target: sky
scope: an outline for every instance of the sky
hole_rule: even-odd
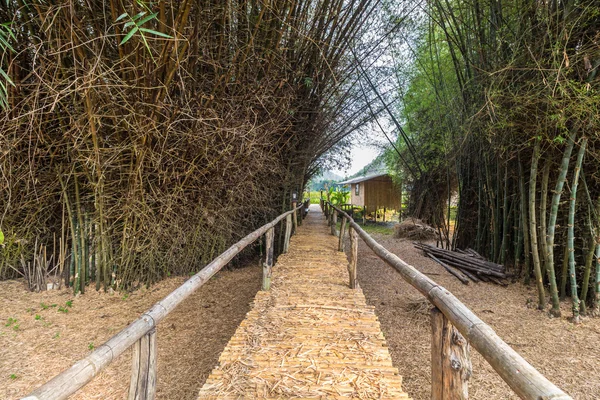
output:
[[[370,145],[358,144],[354,145],[351,151],[351,158],[352,162],[347,170],[342,169],[342,170],[335,169],[331,172],[333,172],[344,177],[357,173],[359,171],[375,159],[379,154],[382,149],[377,149]]]
[[[374,160],[383,150],[389,146],[388,140],[378,127],[374,129],[365,130],[355,136],[353,142],[353,146],[351,152],[351,165],[346,169],[334,169],[333,172],[344,177],[352,175],[358,172],[363,168]],[[392,124],[385,116],[379,118],[379,122],[393,142],[396,140],[396,135],[393,133]]]

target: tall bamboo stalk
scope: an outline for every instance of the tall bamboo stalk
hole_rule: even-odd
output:
[[[547,248],[547,210],[548,188],[551,164],[549,160],[545,160],[542,176],[540,199],[540,224],[539,228],[540,236],[540,252],[542,264],[542,271],[548,271],[547,263],[548,263],[547,257],[548,253]]]
[[[593,220],[591,216],[591,208],[588,207],[588,225],[590,232],[588,247],[588,249],[585,260],[584,268],[584,272],[582,281],[580,309],[582,315],[587,315],[587,307],[586,303],[588,295],[589,285],[589,281],[591,276],[592,266],[596,248],[595,238],[593,226]]]
[[[560,299],[563,300],[566,298],[566,288],[568,280],[568,276],[569,256],[568,246],[565,244],[564,248],[562,264],[561,271],[561,280],[560,295]]]
[[[569,262],[569,271],[571,287],[573,323],[579,323],[580,305],[577,288],[578,287],[576,275],[574,247],[574,234],[575,214],[577,191],[581,167],[583,160],[588,139],[587,137],[583,137],[580,143],[580,147],[578,153],[573,178],[571,189],[571,193],[569,205],[568,228],[568,240]]]
[[[545,294],[539,256],[537,240],[536,209],[536,192],[537,170],[538,163],[540,156],[540,141],[536,139],[531,163],[531,167],[529,189],[529,210],[530,226],[529,230],[531,239],[531,250],[535,277],[538,294],[538,309],[544,310],[546,305]]]
[[[565,180],[568,172],[569,162],[577,132],[573,130],[568,138],[566,147],[563,153],[562,161],[560,166],[559,173],[551,204],[549,218],[547,226],[547,274],[550,286],[550,291],[552,302],[551,314],[559,318],[561,314],[560,305],[556,280],[554,262],[554,242],[558,210]]]
[[[524,280],[526,284],[529,284],[530,278],[530,239],[529,234],[528,211],[527,200],[525,188],[525,184],[524,169],[521,161],[519,157],[519,180],[520,198],[521,210],[523,237],[524,242],[525,270],[525,278]]]

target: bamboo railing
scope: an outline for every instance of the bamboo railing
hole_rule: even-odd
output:
[[[299,207],[294,201],[291,210],[282,214],[269,223],[257,229],[233,245],[199,272],[148,310],[140,317],[100,346],[93,352],[34,391],[22,400],[56,400],[65,399],[76,392],[89,382],[126,350],[133,346],[132,371],[128,400],[151,400],[155,398],[156,390],[156,374],[157,344],[156,326],[177,306],[205,283],[246,247],[264,235],[266,236],[266,260],[263,266],[263,289],[267,291],[270,287],[271,269],[273,265],[274,229],[279,222],[285,220],[285,235],[284,252],[289,246],[289,239],[297,224],[297,211],[302,209],[301,218],[305,215],[304,209],[307,204],[301,203]]]
[[[474,347],[520,398],[530,400],[571,400],[573,399],[547,379],[498,336],[491,327],[486,324],[450,292],[386,249],[365,232],[348,214],[330,203],[322,200],[321,206],[332,228],[332,233],[337,234],[335,223],[337,216],[343,217],[339,234],[340,240],[339,250],[343,251],[344,230],[348,224],[352,250],[350,256],[350,287],[356,287],[356,269],[358,242],[357,237],[361,237],[368,247],[381,259],[399,272],[403,279],[425,296],[434,307],[431,313],[432,333],[432,400],[458,400],[467,398],[468,380],[471,373],[471,365],[468,352],[470,346]]]

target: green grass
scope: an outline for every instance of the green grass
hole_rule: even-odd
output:
[[[394,232],[394,228],[386,223],[384,224],[377,223],[377,224],[372,223],[368,223],[364,225],[360,223],[359,224],[364,231],[370,234],[374,233],[386,235],[392,235]]]
[[[385,235],[392,235],[394,232],[393,226],[387,223],[376,223],[370,222],[365,225],[364,226],[360,220],[354,220],[363,230],[369,234],[375,233]],[[342,222],[338,221],[337,226],[338,232],[341,228],[341,223]]]

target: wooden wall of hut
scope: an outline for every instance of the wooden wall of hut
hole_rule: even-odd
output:
[[[366,206],[369,211],[373,211],[384,208],[396,210],[401,210],[401,200],[402,202],[401,188],[394,184],[390,176],[381,176],[361,183],[361,189],[364,194],[364,201],[363,205]]]

